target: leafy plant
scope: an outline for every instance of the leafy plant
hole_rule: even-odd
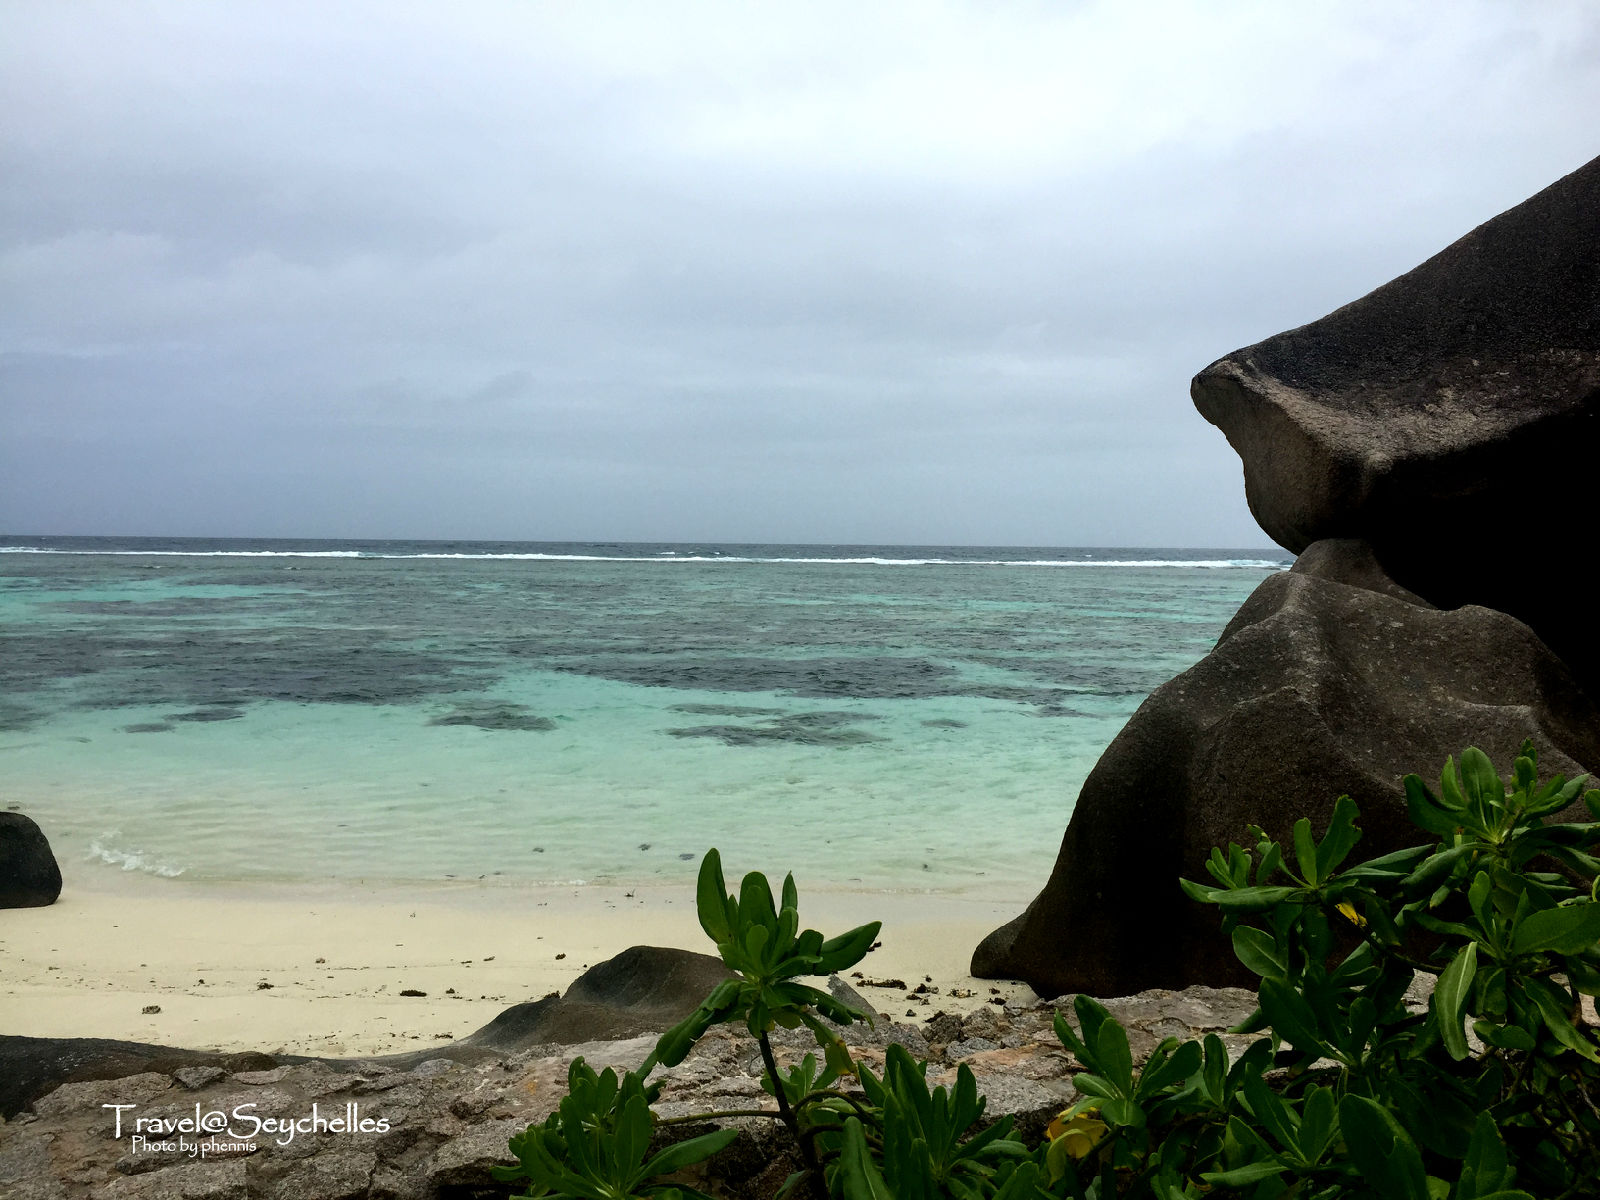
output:
[[[1559,1200],[1600,1195],[1600,1040],[1579,1015],[1579,997],[1600,995],[1600,790],[1581,797],[1595,821],[1565,823],[1555,818],[1578,800],[1582,781],[1538,783],[1535,751],[1526,743],[1506,781],[1476,748],[1446,763],[1437,794],[1414,775],[1404,780],[1409,813],[1434,842],[1346,866],[1361,837],[1356,804],[1341,796],[1320,840],[1307,819],[1295,823],[1288,851],[1252,825],[1250,846],[1212,852],[1209,885],[1181,881],[1191,898],[1217,906],[1238,959],[1260,978],[1257,1010],[1236,1032],[1262,1035],[1233,1061],[1220,1037],[1163,1041],[1136,1070],[1127,1031],[1093,998],[1075,997],[1072,1022],[1057,1013],[1055,1034],[1080,1065],[1077,1099],[1030,1148],[1005,1119],[984,1125],[986,1103],[968,1066],[958,1067],[953,1088],[927,1086],[926,1067],[899,1044],[889,1046],[882,1078],[854,1063],[836,1029],[867,1016],[798,978],[844,970],[865,956],[879,929],[875,922],[829,940],[800,929],[792,876],[777,904],[763,875],[746,875],[737,898],[727,892],[716,850],[707,853],[696,892],[700,922],[735,975],[665,1036],[638,1073],[597,1075],[575,1062],[559,1112],[511,1140],[520,1165],[501,1176],[532,1179],[539,1194],[611,1200],[670,1192],[655,1179],[716,1154],[733,1131],[693,1138],[648,1160],[652,1068],[678,1063],[714,1023],[741,1021],[758,1042],[777,1109],[716,1115],[772,1116],[786,1124],[806,1166],[785,1184],[852,1200],[1091,1200],[1244,1196],[1254,1200]],[[823,1050],[779,1072],[768,1035],[774,1027],[809,1028]],[[1409,999],[1419,974],[1434,981],[1425,1009]]]
[[[851,1116],[845,1123],[842,1155],[833,1174],[836,1189],[848,1200],[865,1200],[885,1196],[908,1198],[984,1194],[985,1185],[1003,1181],[1002,1168],[1028,1158],[1028,1150],[1010,1135],[1012,1120],[1008,1116],[977,1132],[975,1128],[985,1112],[986,1100],[978,1095],[975,1077],[965,1063],[959,1066],[954,1090],[926,1086],[926,1061],[917,1062],[900,1044],[891,1044],[887,1050],[884,1076],[880,1080],[863,1067],[859,1078],[867,1100],[879,1117],[871,1140],[861,1117]]]
[[[698,920],[735,978],[721,983],[685,1020],[662,1036],[651,1059],[665,1066],[677,1065],[712,1024],[741,1021],[757,1040],[766,1070],[763,1086],[777,1101],[780,1117],[796,1139],[809,1171],[819,1170],[814,1138],[803,1135],[800,1111],[809,1098],[828,1099],[827,1084],[856,1071],[842,1039],[821,1018],[842,1025],[871,1020],[870,1015],[798,980],[801,976],[834,974],[858,963],[871,948],[882,924],[874,921],[828,940],[816,930],[799,928],[797,888],[791,873],[783,882],[780,905],[776,905],[766,876],[754,871],[744,877],[737,897],[727,891],[718,850],[711,848],[702,861],[696,890]],[[797,1028],[803,1025],[812,1032],[824,1053],[826,1080],[780,1075],[768,1036],[773,1027]]]
[[[705,1196],[694,1189],[649,1182],[709,1158],[734,1140],[738,1130],[722,1130],[675,1144],[646,1160],[654,1129],[650,1105],[659,1095],[659,1085],[645,1085],[642,1073],[629,1072],[619,1078],[610,1067],[598,1075],[579,1057],[569,1066],[569,1091],[556,1110],[542,1125],[533,1125],[510,1139],[510,1151],[520,1161],[517,1167],[494,1167],[491,1172],[501,1181],[531,1180],[524,1197],[567,1196],[593,1200],[621,1200],[654,1196],[669,1200]]]
[[[1574,1021],[1579,994],[1600,992],[1600,906],[1594,899],[1600,823],[1551,823],[1548,819],[1577,800],[1582,781],[1538,783],[1534,748],[1526,743],[1507,782],[1475,748],[1446,764],[1437,797],[1414,775],[1404,781],[1411,817],[1441,840],[1345,867],[1360,837],[1355,803],[1342,796],[1320,841],[1303,818],[1293,829],[1291,854],[1253,826],[1254,847],[1215,850],[1208,865],[1214,887],[1183,881],[1189,896],[1218,906],[1239,960],[1259,976],[1258,1010],[1239,1030],[1268,1035],[1229,1067],[1219,1043],[1163,1044],[1136,1078],[1129,1071],[1116,1026],[1093,1001],[1078,1000],[1079,1034],[1057,1018],[1058,1036],[1090,1072],[1075,1079],[1085,1097],[1069,1113],[1095,1109],[1107,1132],[1087,1153],[1071,1161],[1059,1151],[1048,1161],[1070,1195],[1192,1196],[1198,1186],[1248,1189],[1252,1196],[1402,1197],[1417,1200],[1594,1195],[1600,1166],[1600,1041]],[[1405,1000],[1418,972],[1435,978],[1428,1008],[1418,1013]],[[1600,819],[1600,792],[1589,791],[1584,802]]]
[[[774,1026],[810,1028],[823,1050],[827,1064],[837,1074],[853,1074],[853,1066],[841,1039],[818,1016],[840,1025],[870,1020],[868,1013],[846,1004],[825,991],[797,982],[799,977],[834,974],[858,963],[872,946],[882,923],[868,923],[827,941],[817,930],[799,930],[798,895],[792,874],[785,877],[779,906],[764,875],[756,871],[745,876],[737,897],[727,892],[718,851],[713,848],[703,858],[697,886],[697,914],[701,925],[736,978],[720,984],[685,1020],[661,1037],[654,1057],[666,1067],[680,1063],[696,1040],[714,1024],[742,1020],[751,1034],[759,1039],[770,1076],[777,1076],[766,1035]]]

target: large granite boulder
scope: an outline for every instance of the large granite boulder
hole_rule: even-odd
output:
[[[60,871],[45,835],[31,818],[16,812],[0,812],[0,908],[37,907],[53,904],[60,894],[62,883]]]
[[[513,1005],[460,1044],[508,1053],[539,1044],[573,1044],[596,1040],[626,1038],[649,1032],[661,1033],[687,1016],[714,987],[732,974],[719,958],[686,950],[636,945],[595,966],[575,980],[564,995]]]
[[[1243,459],[1247,499],[1260,525],[1280,544],[1297,553],[1321,538],[1365,538],[1390,577],[1443,608],[1475,603],[1513,614],[1531,626],[1594,693],[1600,693],[1600,641],[1593,629],[1594,585],[1581,586],[1576,573],[1600,559],[1600,513],[1593,484],[1600,450],[1600,158],[1471,232],[1412,271],[1319,320],[1233,352],[1196,375],[1191,395],[1202,416],[1219,426]]]
[[[1336,797],[1346,792],[1360,804],[1363,858],[1424,840],[1406,817],[1401,780],[1409,771],[1435,777],[1446,757],[1476,744],[1506,770],[1525,736],[1535,739],[1543,774],[1600,770],[1600,712],[1561,662],[1523,622],[1482,606],[1436,609],[1387,578],[1364,543],[1314,543],[1291,571],[1268,577],[1244,604],[1208,657],[1152,694],[1101,758],[1084,785],[1048,884],[1024,914],[983,940],[971,961],[975,976],[1022,978],[1044,996],[1077,991],[1110,996],[1156,987],[1252,982],[1220,934],[1217,911],[1187,900],[1176,883],[1180,876],[1208,881],[1203,865],[1212,847],[1243,840],[1246,823],[1258,823],[1282,841],[1303,815],[1322,833]]]

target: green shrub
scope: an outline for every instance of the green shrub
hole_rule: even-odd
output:
[[[598,1076],[579,1057],[569,1068],[569,1093],[543,1125],[534,1125],[509,1140],[510,1151],[519,1161],[517,1168],[493,1168],[493,1174],[504,1182],[526,1178],[534,1185],[524,1196],[569,1196],[595,1200],[626,1200],[631,1197],[660,1196],[670,1200],[683,1195],[703,1197],[696,1189],[655,1184],[650,1181],[702,1161],[727,1146],[737,1135],[737,1130],[724,1130],[681,1142],[646,1160],[654,1129],[650,1105],[657,1097],[660,1085],[645,1085],[643,1072],[628,1072],[620,1078],[609,1068]]]
[[[1085,1071],[1073,1077],[1081,1098],[1057,1118],[1039,1145],[1025,1145],[1006,1118],[984,1126],[984,1101],[964,1064],[952,1089],[926,1086],[926,1065],[892,1044],[881,1080],[853,1063],[834,1026],[867,1016],[797,978],[841,971],[863,958],[879,928],[868,924],[832,940],[800,927],[792,876],[776,906],[764,876],[747,875],[737,898],[727,893],[715,849],[705,856],[697,894],[700,922],[735,975],[661,1040],[640,1071],[618,1078],[573,1064],[570,1095],[550,1119],[511,1140],[521,1165],[501,1177],[530,1179],[541,1194],[615,1200],[669,1189],[651,1180],[714,1155],[733,1135],[727,1131],[684,1142],[646,1162],[655,1087],[644,1080],[657,1064],[676,1065],[713,1023],[741,1021],[758,1042],[778,1111],[731,1114],[775,1117],[788,1127],[804,1167],[784,1185],[853,1200],[988,1200],[1245,1197],[1255,1200],[1539,1200],[1600,1195],[1600,1041],[1577,1017],[1580,996],[1600,994],[1600,790],[1582,797],[1596,822],[1553,823],[1551,818],[1578,799],[1582,781],[1537,783],[1535,751],[1526,743],[1506,782],[1476,748],[1447,763],[1436,795],[1415,775],[1404,781],[1410,815],[1435,841],[1346,867],[1360,836],[1355,803],[1341,796],[1321,840],[1300,820],[1288,851],[1251,826],[1252,846],[1213,851],[1209,885],[1181,881],[1192,899],[1217,906],[1239,960],[1260,978],[1257,1012],[1235,1031],[1262,1035],[1235,1061],[1219,1038],[1162,1042],[1136,1072],[1126,1031],[1093,998],[1075,998],[1076,1027],[1057,1013],[1056,1035]],[[766,1035],[776,1025],[809,1028],[823,1051],[780,1073]],[[1436,981],[1424,1011],[1406,1001],[1419,972]],[[835,1086],[856,1076],[859,1091]]]

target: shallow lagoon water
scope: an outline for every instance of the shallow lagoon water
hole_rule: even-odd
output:
[[[1289,560],[1266,551],[162,541],[4,537],[0,561],[0,798],[44,824],[60,856],[178,880],[478,880],[503,883],[688,882],[704,847],[718,845],[731,869],[793,870],[806,886],[964,891],[1045,877],[1085,774],[1147,693],[1201,657],[1260,578]]]

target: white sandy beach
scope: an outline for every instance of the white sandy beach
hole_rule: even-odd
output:
[[[400,888],[212,885],[129,876],[68,863],[62,895],[52,907],[0,911],[0,1032],[32,1036],[118,1038],[192,1048],[339,1055],[397,1052],[450,1041],[476,1031],[509,1005],[561,991],[586,968],[638,943],[713,951],[695,920],[692,889],[441,885]],[[883,920],[882,944],[858,968],[870,979],[901,979],[914,986],[929,975],[939,994],[910,1006],[917,1016],[973,1008],[998,992],[1009,999],[1032,1000],[1026,986],[974,980],[966,972],[971,950],[986,933],[1018,913],[1027,897],[809,891],[801,880],[802,921],[831,935],[866,920]],[[909,1006],[901,990],[861,988],[876,1007],[903,1020]],[[951,989],[970,990],[972,997],[952,998]]]

